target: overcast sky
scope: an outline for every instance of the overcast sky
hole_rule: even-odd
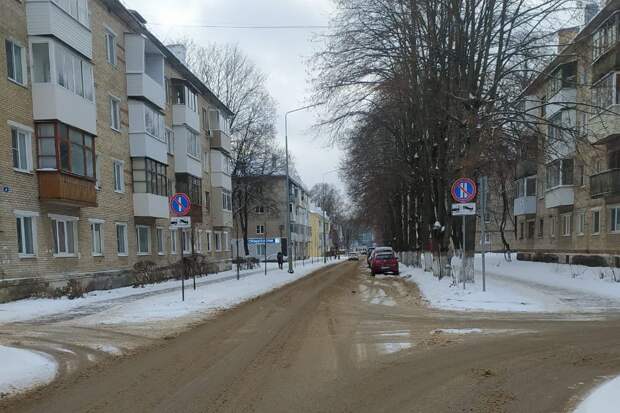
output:
[[[307,60],[320,45],[316,40],[316,35],[321,29],[283,29],[275,30],[182,27],[182,25],[260,25],[265,26],[298,25],[327,26],[333,6],[330,0],[123,0],[126,6],[140,12],[149,23],[149,28],[164,42],[184,37],[190,37],[199,44],[211,43],[237,43],[267,75],[267,87],[277,103],[278,113],[278,135],[280,142],[284,143],[284,112],[305,105],[309,102],[310,92],[307,69]],[[317,115],[311,110],[289,115],[289,151],[295,159],[298,172],[308,188],[324,179],[344,189],[337,173],[325,173],[338,167],[341,153],[338,148],[330,146],[325,137],[317,136],[312,127]]]

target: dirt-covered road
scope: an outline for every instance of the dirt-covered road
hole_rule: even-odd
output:
[[[135,353],[66,372],[49,386],[24,396],[0,402],[0,411],[57,413],[98,412],[288,412],[568,412],[577,399],[603,376],[620,373],[620,321],[614,317],[561,316],[464,314],[433,311],[424,306],[414,285],[392,278],[373,278],[355,261],[327,268],[276,291],[226,312],[177,336],[155,341]]]

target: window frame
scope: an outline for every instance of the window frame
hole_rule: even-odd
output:
[[[257,235],[261,235],[265,234],[265,225],[258,224],[256,227],[256,233]]]
[[[167,151],[168,155],[170,155],[174,156],[175,148],[174,149],[175,141],[175,137],[174,130],[170,128],[166,127],[165,130],[165,139],[167,146]]]
[[[17,243],[18,259],[32,259],[38,257],[38,244],[37,240],[38,234],[37,223],[39,215],[39,212],[30,211],[14,210],[14,213],[16,221],[16,230],[18,231],[16,239]],[[32,247],[32,253],[23,250],[21,247],[25,247],[24,238],[26,227],[24,219],[30,219],[30,223]],[[22,246],[20,247],[20,238],[22,241]]]
[[[26,47],[20,42],[13,38],[10,37],[5,39],[5,53],[7,54],[6,58],[7,78],[9,81],[23,87],[28,87],[28,80],[26,52]],[[17,60],[15,57],[15,48],[20,48],[19,59],[19,63],[22,68],[18,68],[16,64]],[[15,77],[11,77],[11,71],[15,74],[18,73],[18,69],[21,69],[21,81]],[[11,59],[9,59],[8,50],[10,44],[11,50]],[[12,61],[11,70],[8,69]]]
[[[152,255],[151,227],[147,225],[136,225],[136,230],[137,252],[137,256],[147,256]],[[142,229],[146,229],[147,245],[147,251],[141,251],[141,245],[140,230]]]
[[[561,229],[560,227],[562,237],[571,237],[572,235],[572,213],[566,213],[560,215],[560,219]]]
[[[178,251],[178,229],[171,229],[169,230],[170,242],[170,255],[177,255]]]
[[[221,252],[222,250],[222,242],[221,233],[220,231],[216,231],[214,232],[215,250],[217,252]]]
[[[51,220],[53,247],[52,245],[53,258],[74,258],[78,257],[79,239],[78,241],[79,233],[78,229],[79,221],[78,217],[49,214],[48,215]],[[57,229],[60,222],[62,225],[64,236],[64,244],[65,250],[63,253],[60,248],[60,233]],[[67,234],[69,234],[68,227],[69,222],[71,225],[71,230],[73,238],[73,252],[69,252],[70,241]]]
[[[575,234],[578,236],[584,236],[585,234],[586,219],[585,218],[585,212],[581,211],[580,211],[575,214]]]
[[[101,257],[105,255],[104,238],[105,240],[104,231],[104,220],[94,219],[89,219],[89,224],[91,235],[91,255],[94,257]],[[98,229],[99,242],[99,251],[96,251],[95,246],[96,248],[95,235],[95,228],[98,226],[99,230]]]
[[[609,215],[609,234],[620,234],[620,205],[613,205],[608,207]]]
[[[168,196],[169,181],[167,174],[167,165],[147,157],[131,157],[132,161],[133,189],[134,193],[145,193],[162,196]],[[143,162],[144,164],[143,168],[135,165],[139,162]],[[144,178],[138,178],[140,172],[144,172]],[[144,190],[138,188],[138,184],[144,184]]]
[[[114,192],[119,193],[125,193],[125,185],[124,168],[124,164],[125,164],[124,160],[113,159],[113,186]]]
[[[94,136],[63,123],[56,121],[39,122],[36,124],[37,152],[37,170],[56,170],[77,177],[95,182],[97,181],[96,172],[96,141]],[[77,173],[73,167],[72,153],[75,145],[81,148],[84,168],[84,174]],[[46,154],[42,156],[40,145],[43,140],[54,139],[54,155]],[[55,156],[56,168],[41,168],[41,158],[50,158]],[[42,127],[53,127],[54,132],[54,136],[41,136],[40,133]],[[63,157],[63,144],[66,148],[66,159],[70,169],[65,168],[62,161]],[[72,142],[71,135],[72,131],[81,137],[81,143]],[[92,176],[89,176],[88,153],[92,162]],[[62,129],[66,130],[66,136],[62,136],[61,131]],[[88,147],[86,138],[90,138],[90,148]]]
[[[180,230],[181,240],[181,247],[183,254],[191,254],[192,252],[192,244],[191,229],[187,228]]]
[[[165,244],[164,227],[160,226],[156,226],[156,233],[157,255],[160,256],[164,256],[166,252],[165,251]]]
[[[115,222],[116,242],[116,248],[117,256],[126,257],[129,255],[128,238],[128,223],[122,222]],[[123,241],[124,250],[120,252],[119,245],[119,234],[118,229],[119,227],[123,228],[123,237],[122,241]]]
[[[592,236],[596,236],[600,235],[601,225],[601,208],[593,208],[595,209],[591,209],[591,217],[592,221],[591,230],[591,234]],[[596,220],[594,219],[595,215],[597,216]]]
[[[213,248],[212,240],[212,236],[213,232],[209,230],[205,233],[207,234],[207,239],[206,237],[207,243],[207,252],[212,252]]]
[[[106,55],[106,61],[111,65],[115,67],[117,66],[117,46],[116,42],[117,36],[115,32],[109,27],[105,26],[104,28],[104,32]]]
[[[32,143],[32,137],[34,130],[24,125],[19,124],[15,122],[7,121],[11,134],[11,140],[12,162],[13,170],[19,172],[32,174],[33,170]],[[21,167],[22,156],[22,151],[25,152],[25,168]],[[20,148],[20,133],[23,138],[23,148]],[[17,142],[17,148],[14,147],[13,141],[15,138]],[[15,166],[15,160],[17,159],[19,165]],[[14,157],[17,152],[17,158]]]
[[[121,121],[120,116],[121,112],[120,108],[121,104],[121,100],[120,98],[110,94],[109,96],[110,114],[110,128],[117,132],[121,132]]]

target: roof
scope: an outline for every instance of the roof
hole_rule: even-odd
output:
[[[182,74],[200,93],[204,95],[216,106],[223,111],[229,116],[235,115],[189,68],[172,53],[154,34],[150,32],[146,26],[147,22],[138,11],[128,9],[118,0],[100,0],[105,4],[128,24],[133,29],[137,32],[141,33],[156,45],[164,55],[168,63]]]

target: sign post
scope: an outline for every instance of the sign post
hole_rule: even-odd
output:
[[[481,177],[479,182],[481,199],[480,198],[481,214],[481,224],[482,264],[482,288],[484,293],[486,290],[486,268],[485,263],[486,241],[486,215],[488,206],[487,203],[488,197],[487,193],[488,189],[487,185],[488,179],[486,176]]]
[[[458,204],[470,204],[475,199],[477,192],[476,182],[469,178],[458,178],[453,184],[451,190],[452,197]],[[465,289],[466,285],[465,253],[466,247],[466,215],[475,215],[475,203],[473,206],[469,205],[463,205],[463,207],[458,206],[457,209],[453,204],[453,215],[462,215],[462,257],[461,274],[463,285],[463,289]],[[455,208],[458,214],[454,214]]]
[[[183,271],[181,275],[182,283],[182,301],[184,301],[185,294],[184,290],[185,278],[186,274],[184,262],[184,255],[183,257],[185,239],[184,238],[183,229],[191,228],[191,218],[186,216],[189,212],[191,208],[191,202],[188,196],[184,193],[177,193],[170,197],[169,206],[173,217],[171,217],[171,229],[181,229],[180,236],[181,234],[181,250],[180,254]]]

